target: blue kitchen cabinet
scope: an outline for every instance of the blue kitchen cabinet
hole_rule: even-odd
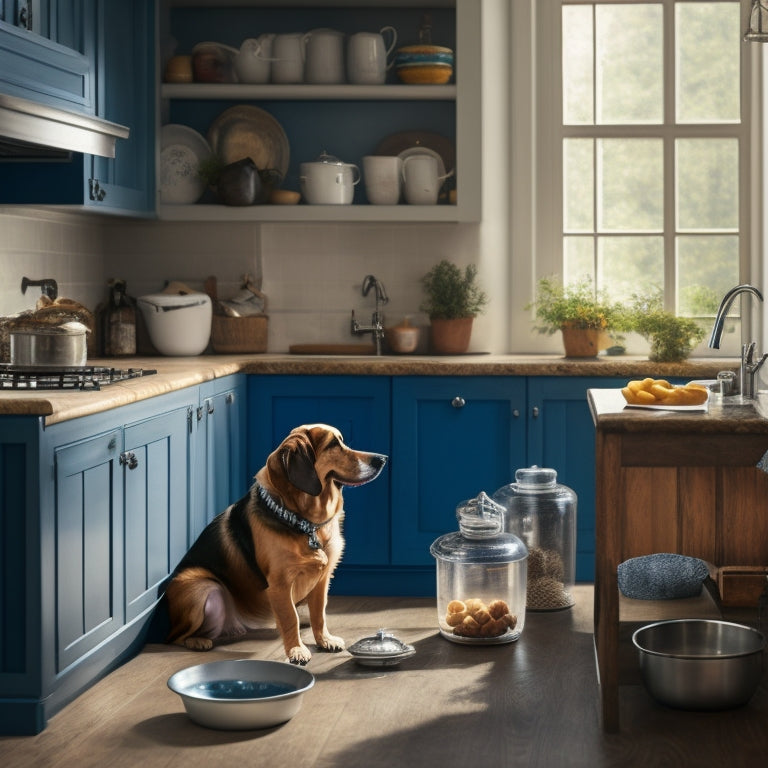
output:
[[[190,513],[189,545],[191,545],[207,524],[230,504],[243,496],[249,485],[246,469],[245,435],[247,412],[247,393],[244,375],[240,374],[217,379],[200,386],[200,403],[197,409],[196,418],[199,432],[196,444],[198,469],[195,480],[196,503]]]
[[[355,449],[390,455],[390,381],[388,377],[366,376],[288,376],[249,376],[248,453],[248,475],[253,476],[292,429],[303,424],[325,423],[340,429],[346,444]],[[334,591],[350,594],[377,594],[369,590],[371,584],[378,584],[381,594],[381,579],[386,577],[387,570],[377,570],[389,563],[390,543],[389,511],[390,507],[389,466],[386,466],[379,477],[369,484],[344,490],[345,509],[344,532],[346,543],[342,564],[333,581]]]
[[[44,729],[47,719],[108,671],[141,649],[166,577],[187,549],[187,540],[193,415],[199,403],[198,388],[194,387],[102,413],[47,426],[42,417],[0,417],[0,617],[0,734],[32,734]]]
[[[78,152],[59,152],[53,157],[19,159],[2,164],[1,203],[77,205],[112,214],[147,215],[154,210],[154,141],[155,119],[154,51],[155,7],[152,0],[119,3],[108,0],[81,0],[75,3],[55,3],[55,7],[68,7],[73,20],[71,24],[54,20],[49,26],[60,28],[59,36],[73,39],[84,49],[77,56],[85,71],[81,88],[85,89],[80,110],[56,102],[53,106],[83,112],[130,129],[129,139],[117,139],[115,158],[97,157]],[[55,73],[42,70],[44,47],[50,43],[38,35],[7,28],[0,21],[0,54],[8,54],[12,62],[19,56],[29,76],[24,80],[0,73],[0,92],[48,103],[50,99],[37,99],[31,79],[38,75],[44,84],[58,92],[68,86],[60,83],[62,64]],[[72,50],[55,45],[72,57]],[[20,80],[14,88],[7,80]]]
[[[459,529],[455,511],[460,501],[477,496],[483,490],[490,496],[498,488],[510,481],[516,468],[524,465],[526,454],[526,429],[524,416],[526,404],[526,378],[508,377],[416,377],[397,377],[393,380],[392,433],[392,563],[396,565],[415,566],[435,565],[428,548],[439,535]],[[434,592],[434,575],[431,568],[424,585]]]

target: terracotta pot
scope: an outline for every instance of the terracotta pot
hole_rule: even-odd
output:
[[[598,329],[582,328],[564,326],[561,328],[566,357],[577,357],[584,358],[597,356],[600,347],[602,331]]]
[[[434,354],[454,355],[463,354],[468,350],[472,330],[473,316],[469,317],[452,319],[438,318],[431,318],[430,334],[431,350]]]

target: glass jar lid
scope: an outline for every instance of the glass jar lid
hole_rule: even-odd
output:
[[[503,532],[503,516],[506,510],[482,492],[476,498],[462,502],[457,506],[456,510],[460,531],[443,535],[434,541],[430,548],[431,554],[437,559],[457,562],[480,563],[524,561],[528,554],[524,543],[514,534]]]
[[[337,157],[329,154],[324,150],[318,157],[315,162],[331,165],[344,165],[343,161]]]
[[[375,635],[363,638],[357,641],[348,649],[351,655],[361,664],[375,666],[387,666],[397,663],[415,654],[415,648],[411,645],[404,643],[384,629],[379,629]]]

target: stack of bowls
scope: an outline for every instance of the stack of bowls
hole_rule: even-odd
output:
[[[447,84],[453,75],[454,57],[452,49],[440,46],[423,44],[403,47],[397,49],[394,61],[396,73],[401,82],[409,84]]]

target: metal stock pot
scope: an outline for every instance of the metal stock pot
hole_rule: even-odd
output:
[[[87,357],[87,327],[80,322],[70,322],[55,326],[42,325],[38,328],[15,329],[10,331],[10,360],[13,365],[41,367],[64,367],[85,365]]]

